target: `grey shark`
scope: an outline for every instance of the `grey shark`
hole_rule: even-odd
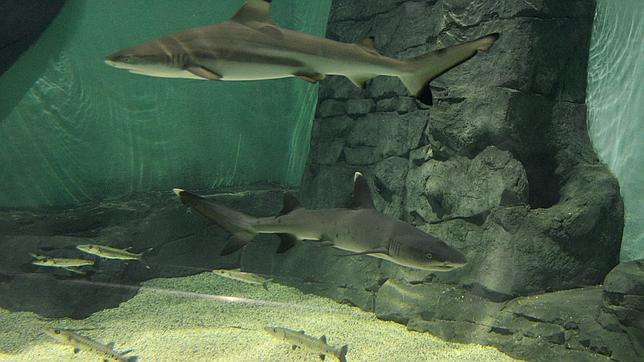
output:
[[[277,234],[282,240],[276,252],[283,253],[293,247],[298,240],[313,240],[338,249],[351,252],[345,255],[368,255],[387,260],[400,265],[418,269],[436,271],[447,271],[463,266],[467,261],[462,253],[439,239],[399,220],[382,214],[375,209],[367,180],[361,173],[357,172],[354,177],[354,190],[351,208],[321,209],[317,210],[305,209],[290,193],[285,193],[283,210],[277,216],[256,218],[231,209],[197,195],[181,189],[173,189],[181,202],[219,225],[232,234],[231,239],[222,251],[222,255],[230,254],[240,249],[260,233],[268,233]]]
[[[320,81],[327,75],[341,75],[350,79],[353,83],[362,88],[367,80],[380,75],[399,77],[410,92],[425,104],[432,104],[432,97],[429,85],[430,81],[474,56],[480,51],[487,51],[499,37],[498,33],[490,34],[475,40],[459,44],[406,60],[399,60],[381,55],[375,50],[373,37],[357,43],[343,43],[278,27],[270,18],[271,0],[248,0],[230,21],[171,34],[115,53],[106,58],[106,63],[117,68],[125,69],[133,73],[157,77],[231,81],[255,80],[297,77],[313,83]]]

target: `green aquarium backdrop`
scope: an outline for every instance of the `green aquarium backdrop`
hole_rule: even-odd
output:
[[[621,254],[621,261],[644,259],[644,158],[644,86],[644,20],[644,0],[598,0],[593,33],[589,70],[588,86],[589,132],[595,148],[600,157],[618,178],[625,205],[625,226]]]
[[[66,2],[61,12],[39,39],[0,79],[0,156],[2,192],[0,196],[0,207],[34,207],[69,206],[92,200],[117,197],[136,191],[169,190],[173,187],[200,189],[256,183],[274,183],[287,186],[298,186],[308,156],[310,132],[317,99],[317,87],[295,78],[263,82],[216,82],[155,78],[131,74],[105,65],[103,59],[108,54],[170,33],[226,21],[237,11],[244,1],[191,0],[188,7],[184,1],[166,0],[75,0]],[[331,0],[279,1],[273,5],[273,18],[279,26],[318,35],[325,34]]]

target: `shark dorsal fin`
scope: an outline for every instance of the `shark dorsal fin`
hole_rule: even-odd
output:
[[[325,344],[327,343],[327,339],[326,335],[322,335],[319,339],[321,341],[325,343]]]
[[[114,350],[115,344],[115,342],[111,342],[107,344],[107,348],[110,350]]]
[[[279,216],[287,214],[299,208],[301,208],[301,205],[299,201],[294,195],[289,192],[285,192],[283,196],[283,207],[279,213]]]
[[[354,180],[353,199],[351,205],[351,209],[365,209],[370,208],[373,210],[374,206],[369,186],[367,181],[363,174],[357,171],[354,175]]]
[[[264,23],[273,24],[272,20],[270,16],[271,4],[271,0],[247,0],[246,2],[238,11],[233,17],[232,20],[241,23],[257,22]]]

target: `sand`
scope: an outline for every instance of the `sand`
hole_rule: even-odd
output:
[[[289,344],[274,338],[262,330],[266,326],[279,326],[303,331],[312,336],[327,335],[329,344],[336,346],[349,345],[348,361],[513,361],[510,357],[491,347],[446,342],[427,333],[408,331],[406,327],[397,323],[379,320],[371,313],[318,296],[304,294],[297,289],[272,283],[267,291],[260,286],[246,284],[222,278],[209,272],[189,277],[151,280],[145,283],[143,288],[135,297],[116,308],[98,312],[83,320],[48,320],[28,312],[15,313],[0,309],[0,360],[27,361],[99,361],[101,356],[88,352],[73,353],[71,347],[55,342],[41,332],[46,327],[76,329],[78,333],[103,343],[114,341],[118,351],[130,350],[143,361],[320,361],[318,355],[303,349],[292,349]],[[330,357],[326,361],[336,360]]]

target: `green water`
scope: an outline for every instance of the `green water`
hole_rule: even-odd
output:
[[[644,258],[644,158],[644,86],[644,12],[644,0],[599,0],[594,28],[589,69],[588,88],[589,130],[595,148],[601,158],[618,178],[625,205],[625,227],[621,255],[623,261]]]
[[[4,188],[0,196],[0,207],[30,207],[71,205],[100,198],[116,197],[137,191],[166,190],[176,187],[203,189],[221,186],[271,182],[293,186],[299,183],[308,154],[310,130],[317,99],[317,87],[295,78],[260,82],[213,82],[145,77],[112,68],[103,63],[104,57],[113,52],[169,33],[225,21],[231,17],[244,1],[192,0],[188,2],[169,0],[76,0],[68,1],[59,15],[39,40],[0,80],[0,88],[4,92],[0,105],[0,181]],[[273,5],[273,18],[280,26],[318,35],[324,34],[331,0],[311,1],[279,1]]]

